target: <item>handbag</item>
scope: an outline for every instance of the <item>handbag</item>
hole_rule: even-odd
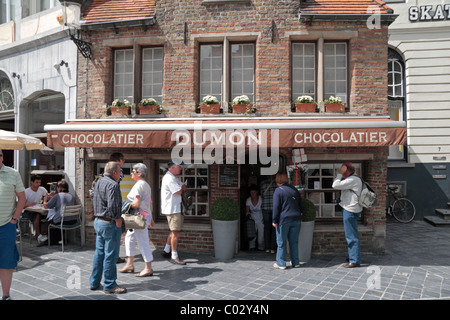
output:
[[[136,214],[137,210],[131,208],[131,202],[127,201],[124,201],[122,205],[122,214],[121,216],[125,224],[125,228],[128,229],[144,229],[146,224],[146,221],[143,215],[137,213]]]

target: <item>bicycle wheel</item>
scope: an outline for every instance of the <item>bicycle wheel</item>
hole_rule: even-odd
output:
[[[395,201],[392,207],[392,213],[395,219],[399,222],[403,223],[407,223],[413,220],[415,216],[415,207],[413,203],[409,200],[405,198],[403,198]]]

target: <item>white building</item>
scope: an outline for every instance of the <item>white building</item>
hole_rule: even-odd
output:
[[[389,26],[389,44],[390,48],[389,65],[389,87],[390,113],[392,118],[407,120],[407,146],[393,147],[390,151],[388,181],[398,182],[404,186],[404,192],[415,203],[418,219],[435,214],[435,209],[446,208],[450,195],[450,51],[450,0],[416,0],[398,1],[385,1],[399,17]]]
[[[20,132],[38,137],[45,143],[47,135],[43,128],[47,123],[62,123],[69,118],[75,118],[76,108],[77,47],[70,37],[76,30],[72,27],[78,23],[80,14],[80,5],[73,1],[41,0],[3,0],[0,4],[0,129]],[[26,186],[29,185],[30,172],[39,172],[45,175],[44,183],[61,178],[61,170],[65,170],[66,178],[70,181],[75,178],[74,148],[68,148],[67,152],[62,148],[44,154],[39,151],[5,151],[5,163],[18,169]]]

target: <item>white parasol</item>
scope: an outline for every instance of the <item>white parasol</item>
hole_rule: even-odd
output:
[[[45,144],[41,142],[41,140],[37,138],[27,135],[20,133],[10,131],[0,130],[0,149],[9,150],[23,150],[25,146],[26,150],[35,150],[44,148]]]

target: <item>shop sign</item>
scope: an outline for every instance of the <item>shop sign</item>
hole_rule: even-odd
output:
[[[344,146],[379,146],[402,145],[406,143],[406,128],[363,128],[357,129],[337,128],[319,129],[272,129],[250,130],[167,130],[117,131],[60,131],[48,132],[48,146],[53,147],[85,147],[104,148],[111,147],[134,148],[172,148],[176,147],[183,148],[205,149],[212,148],[258,148],[261,152],[261,148],[286,147],[316,147],[331,146],[335,147]]]
[[[433,21],[450,19],[450,4],[446,4],[442,5],[440,4],[436,6],[434,10],[432,5],[417,6],[413,6],[409,8],[409,20],[413,22],[418,21]]]

